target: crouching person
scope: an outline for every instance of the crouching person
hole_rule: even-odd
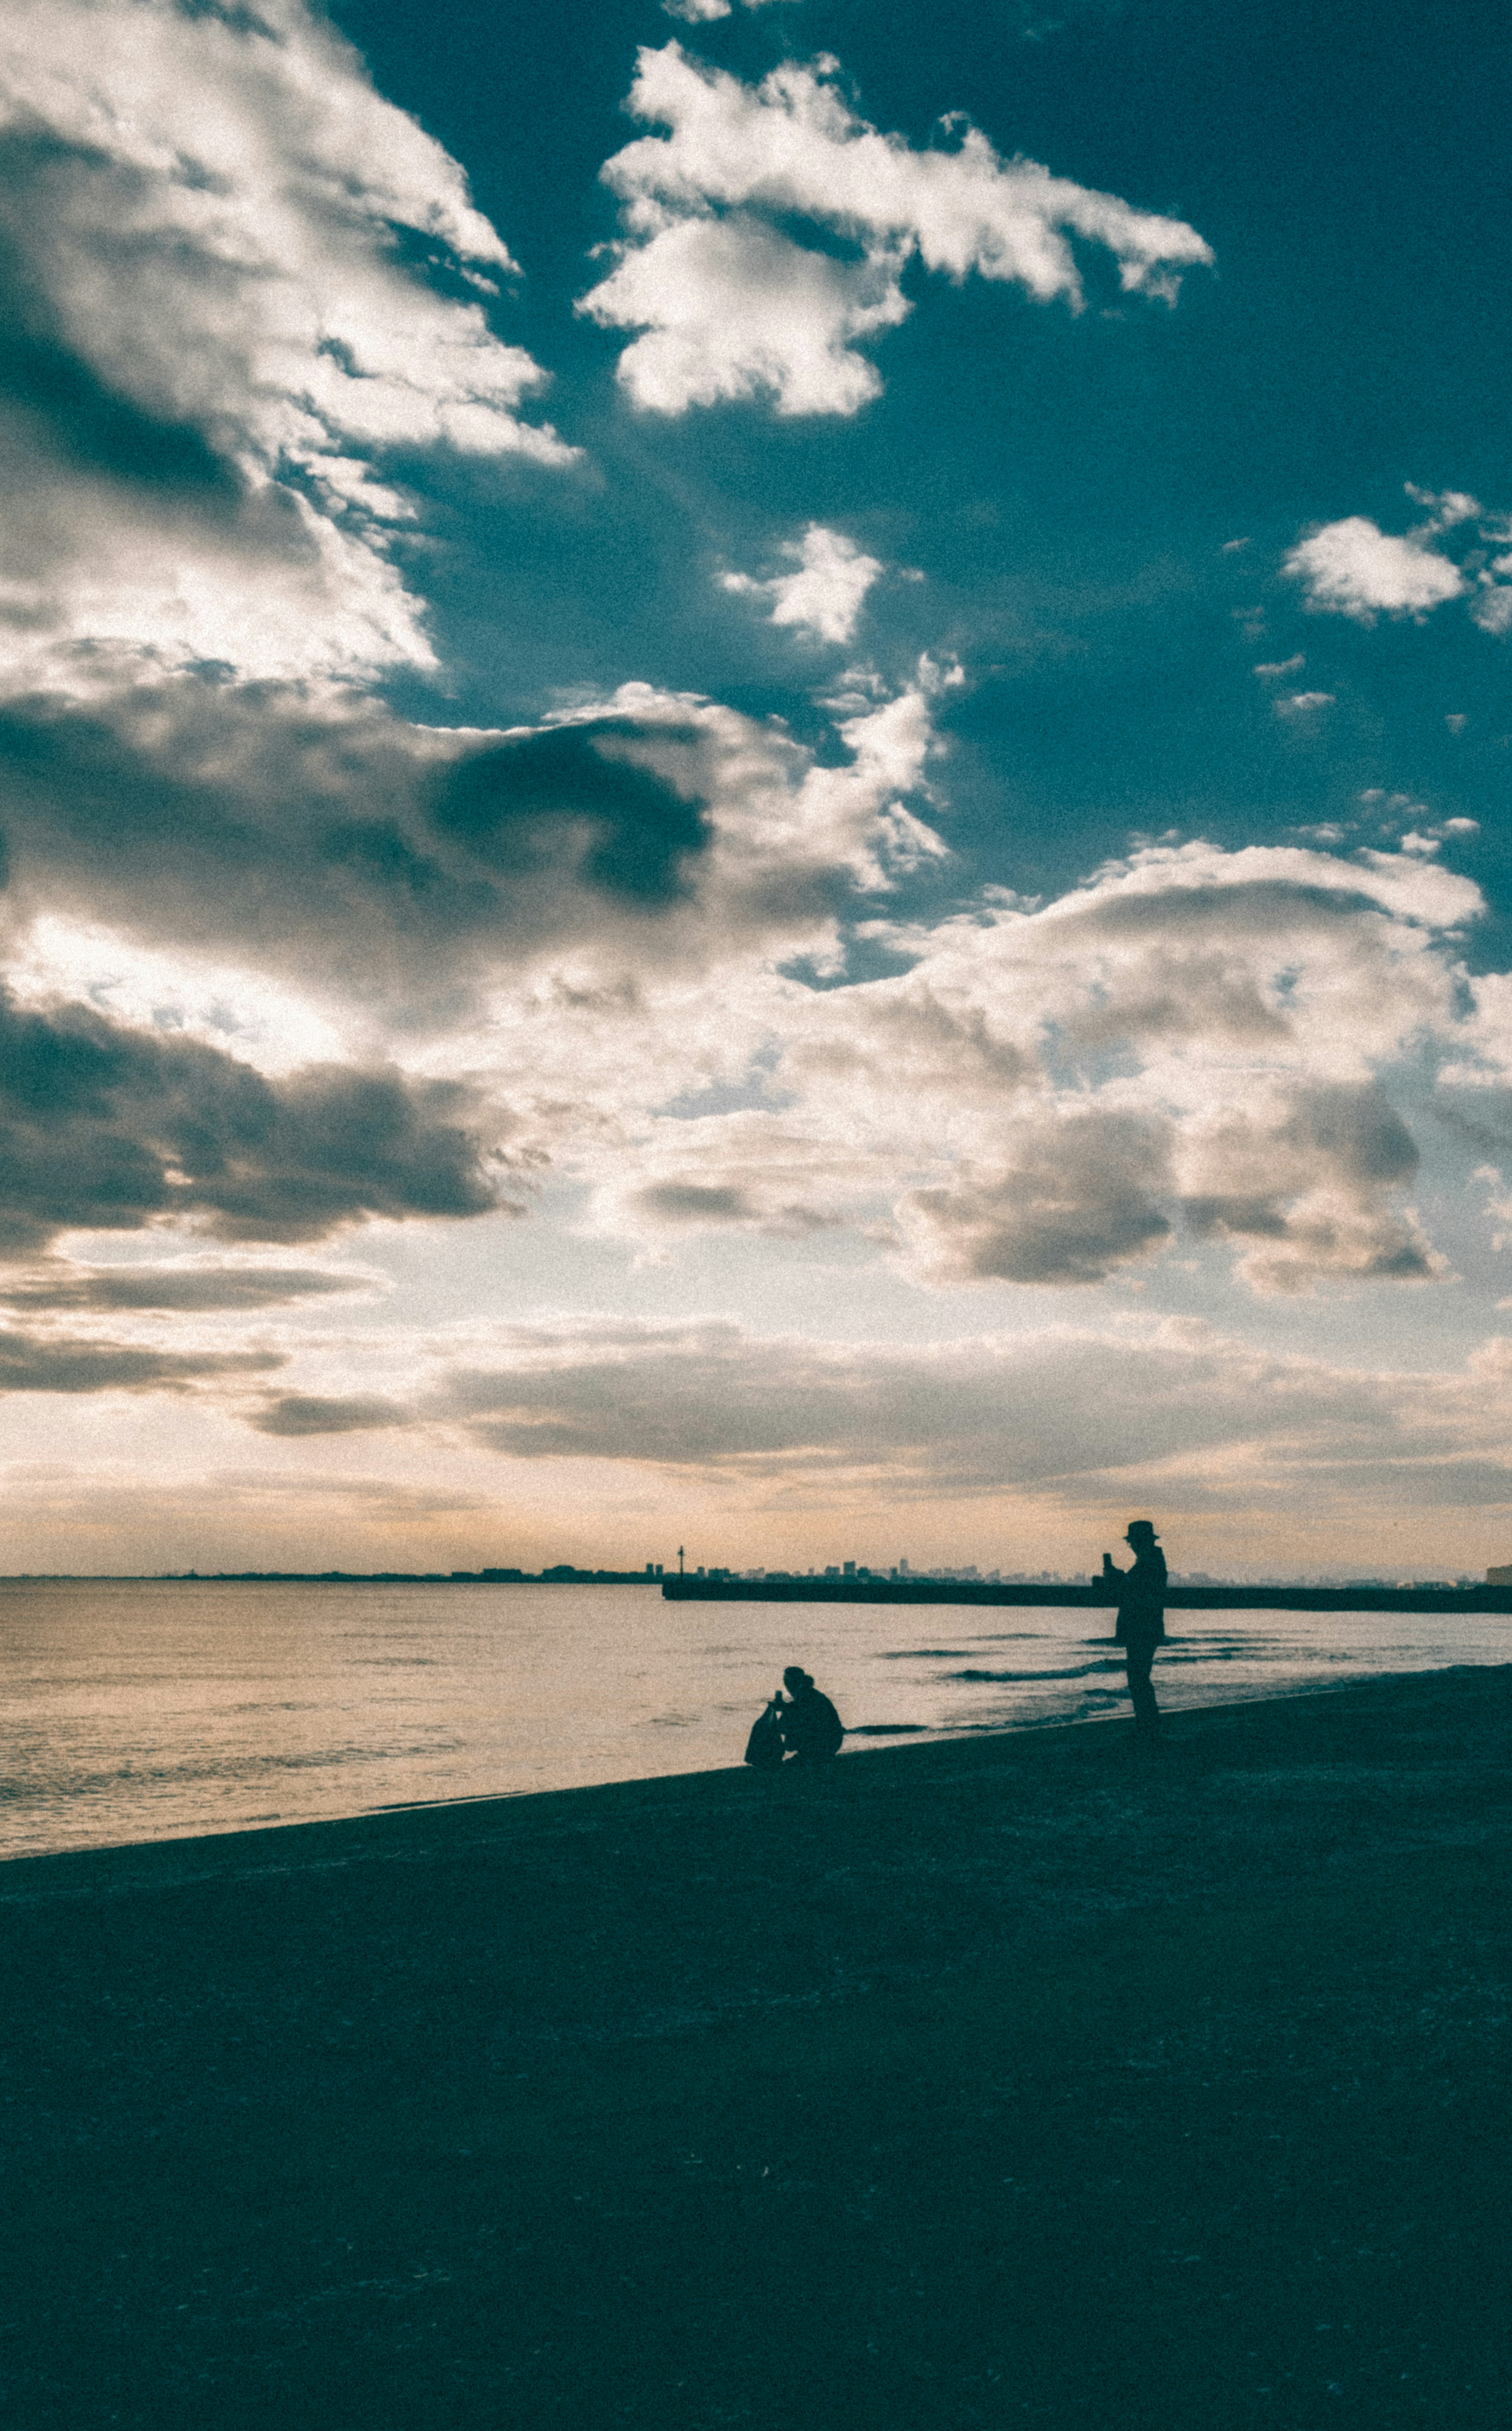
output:
[[[789,1700],[779,1709],[783,1738],[789,1754],[807,1764],[825,1763],[838,1755],[846,1733],[833,1702],[816,1688],[813,1678],[798,1666],[789,1666],[783,1675]]]

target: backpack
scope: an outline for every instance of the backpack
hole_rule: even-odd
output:
[[[768,1705],[752,1727],[747,1743],[744,1760],[747,1765],[762,1769],[775,1769],[783,1764],[785,1752],[785,1743],[777,1707],[774,1702]]]

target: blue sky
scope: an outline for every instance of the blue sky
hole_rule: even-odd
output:
[[[540,1559],[896,1560],[1080,1568],[1134,1509],[1155,1512],[1178,1568],[1462,1571],[1504,1558],[1512,1524],[1512,970],[1504,808],[1512,746],[1505,21],[1492,6],[826,5],[826,0],[641,0],[581,10],[182,8],[170,0],[22,0],[0,59],[0,224],[13,344],[0,396],[11,567],[0,598],[0,819],[6,837],[2,1431],[17,1568],[457,1567]]]

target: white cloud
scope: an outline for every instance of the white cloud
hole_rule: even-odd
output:
[[[970,273],[1019,284],[1040,301],[1084,302],[1072,236],[1107,247],[1119,263],[1122,290],[1173,300],[1182,270],[1213,259],[1194,229],[1054,176],[1035,161],[1004,161],[975,127],[952,121],[953,147],[918,151],[856,118],[836,92],[834,61],[779,66],[756,88],[690,59],[677,42],[641,51],[628,106],[636,116],[672,131],[634,142],[607,162],[602,175],[623,200],[625,233],[615,267],[579,308],[607,327],[644,330],[621,356],[620,377],[638,405],[665,413],[721,399],[770,394],[780,413],[854,413],[880,386],[875,370],[855,344],[907,315],[901,277],[912,257],[959,281]],[[859,251],[842,258],[800,245],[774,222],[801,214]]]
[[[410,509],[373,467],[390,448],[441,448],[563,466],[573,451],[519,412],[544,377],[527,354],[493,336],[476,295],[514,269],[505,244],[471,203],[461,171],[412,118],[376,94],[355,50],[297,0],[273,0],[258,13],[178,8],[169,0],[15,0],[0,35],[0,226],[17,263],[8,314],[34,349],[108,399],[118,431],[83,451],[54,437],[45,405],[16,392],[0,408],[0,483],[8,490],[10,542],[0,623],[19,681],[63,662],[69,645],[139,648],[172,665],[211,660],[259,679],[430,662],[420,614],[389,554]],[[426,266],[407,268],[396,230]]]
[[[1424,490],[1409,482],[1404,485],[1405,493],[1415,503],[1428,510],[1429,521],[1424,529],[1445,531],[1480,517],[1484,511],[1477,500],[1468,494],[1451,492],[1436,493]]]
[[[1512,553],[1489,555],[1512,539],[1512,525],[1504,515],[1489,515],[1470,494],[1428,492],[1408,482],[1405,495],[1428,512],[1424,521],[1404,536],[1385,533],[1371,518],[1355,516],[1320,527],[1302,540],[1282,562],[1283,574],[1305,585],[1308,609],[1344,614],[1370,626],[1380,612],[1420,621],[1447,601],[1465,597],[1472,621],[1498,637],[1512,629]],[[1459,560],[1451,555],[1444,536],[1458,533]],[[1455,732],[1464,722],[1452,714],[1446,721]]]
[[[1144,1264],[1185,1235],[1231,1249],[1242,1279],[1261,1292],[1303,1292],[1321,1283],[1429,1282],[1445,1266],[1407,1205],[1419,1149],[1377,1078],[1404,1059],[1454,1053],[1489,1086],[1512,1073],[1512,1033],[1503,1003],[1478,994],[1469,1014],[1457,974],[1456,930],[1481,908],[1476,888],[1414,853],[1335,855],[1274,847],[1235,853],[1196,846],[1150,848],[1043,908],[987,905],[931,928],[870,927],[913,964],[900,977],[819,990],[734,963],[673,995],[644,978],[633,1023],[561,1049],[581,1088],[590,1068],[611,1155],[586,1144],[577,1169],[597,1184],[601,1228],[673,1247],[691,1232],[743,1231],[793,1235],[848,1226],[892,1242],[907,1271],[931,1283],[1086,1284]],[[671,1108],[678,1052],[695,1061],[705,1084],[746,1092],[739,1110]],[[664,1094],[660,1114],[623,1084],[644,1052]],[[536,1045],[535,1086],[549,1085]]]
[[[1324,526],[1297,545],[1283,562],[1282,573],[1304,584],[1310,608],[1345,614],[1361,623],[1372,623],[1379,612],[1421,617],[1465,591],[1465,580],[1457,567],[1417,534],[1401,536],[1387,534],[1370,518],[1354,516]]]
[[[886,570],[880,562],[863,553],[853,540],[818,523],[809,524],[800,541],[784,543],[780,554],[796,563],[797,571],[762,580],[739,573],[725,573],[719,578],[725,591],[771,601],[770,622],[795,629],[812,640],[842,645],[851,640],[867,594]]]
[[[732,14],[732,0],[661,0],[662,10],[668,15],[688,24],[711,23],[726,18]],[[739,4],[748,9],[771,4],[771,0],[739,0]]]
[[[1275,714],[1283,718],[1301,719],[1334,704],[1335,696],[1326,692],[1315,691],[1289,696],[1277,699],[1273,705]]]
[[[1492,565],[1478,578],[1479,587],[1470,605],[1470,616],[1486,631],[1498,637],[1512,629],[1512,554],[1492,561]]]

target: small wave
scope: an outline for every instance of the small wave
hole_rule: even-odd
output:
[[[1091,1673],[1122,1668],[1122,1658],[1085,1664],[1066,1670],[1038,1670],[1028,1672],[1003,1671],[971,1668],[946,1675],[953,1681],[961,1683],[1029,1685],[1059,1680],[1079,1680]]]

